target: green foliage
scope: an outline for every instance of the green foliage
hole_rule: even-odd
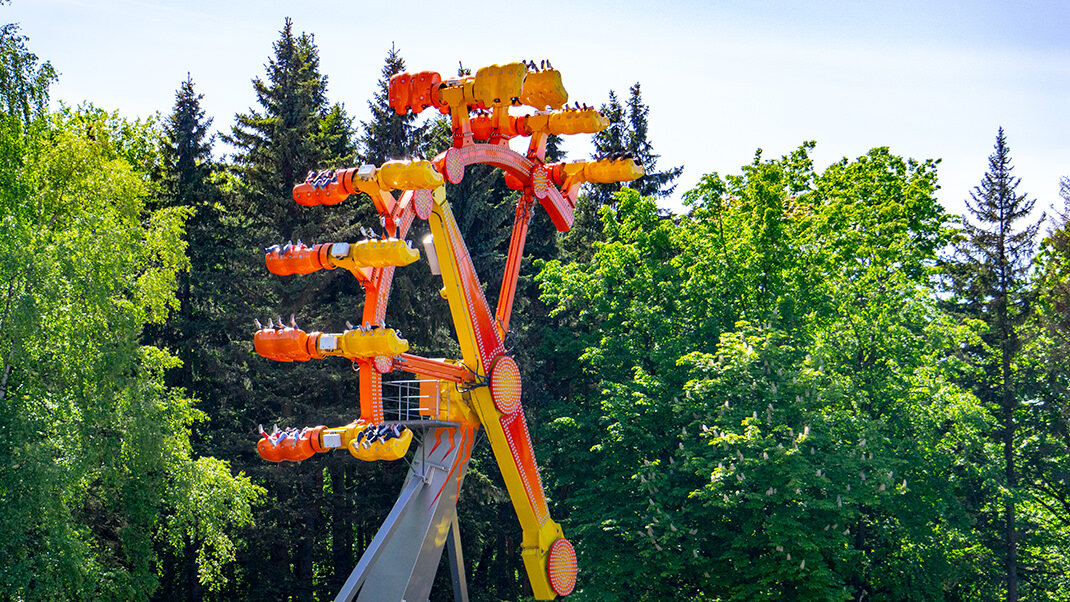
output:
[[[630,88],[626,106],[621,105],[614,91],[610,91],[608,103],[601,107],[601,112],[609,121],[608,127],[595,135],[593,141],[595,147],[594,158],[601,158],[630,154],[635,162],[644,168],[645,175],[627,185],[631,189],[639,191],[640,195],[661,198],[669,196],[675,189],[674,181],[681,175],[684,167],[678,166],[662,171],[657,171],[657,161],[660,155],[655,154],[647,133],[649,108],[642,101],[639,82]],[[615,193],[623,188],[621,183],[609,184],[589,184],[577,202],[573,227],[562,239],[562,248],[566,256],[574,261],[589,262],[592,256],[594,243],[602,239],[599,214],[600,207],[616,207]]]
[[[47,107],[48,87],[56,78],[56,73],[49,62],[39,63],[38,57],[26,48],[26,37],[19,34],[19,26],[15,24],[6,24],[0,30],[0,59],[3,63],[0,67],[0,107],[5,115],[16,118],[27,124],[34,118],[44,113]]]
[[[653,200],[626,190],[617,195],[617,210],[603,213],[603,237],[590,264],[549,262],[539,275],[544,298],[563,322],[562,336],[578,337],[585,383],[552,406],[554,443],[543,442],[540,455],[554,457],[552,484],[574,530],[584,572],[580,599],[953,599],[979,596],[990,587],[991,552],[971,539],[978,489],[992,487],[992,452],[982,437],[990,424],[974,397],[953,382],[968,366],[953,357],[958,348],[977,341],[977,322],[958,323],[942,313],[931,285],[937,250],[950,240],[949,218],[935,201],[935,162],[907,161],[882,148],[814,174],[807,144],[788,156],[766,162],[760,155],[736,177],[707,176],[685,197],[690,215],[660,218]]]
[[[200,513],[203,505],[229,508],[227,513],[199,515],[200,532],[212,534],[195,542],[195,550],[205,560],[200,580],[211,589],[224,582],[218,568],[229,560],[235,528],[249,523],[249,506],[259,492],[246,478],[232,476],[225,462],[191,458],[190,426],[203,417],[186,395],[163,384],[163,372],[177,361],[161,349],[139,345],[142,327],[165,320],[178,303],[174,293],[178,273],[188,266],[182,234],[188,211],[178,208],[146,209],[151,190],[145,172],[157,156],[158,139],[151,123],[131,122],[90,107],[38,115],[25,130],[6,115],[0,141],[5,157],[1,173],[0,233],[7,242],[0,258],[0,278],[4,280],[0,332],[0,399],[5,407],[0,423],[4,441],[0,497],[4,510],[0,531],[10,549],[2,589],[18,599],[147,599],[157,585],[155,562],[168,542],[158,537],[180,524],[171,517]]]
[[[440,121],[422,125],[416,125],[417,115],[410,113],[399,115],[388,105],[389,83],[391,76],[405,71],[405,63],[398,49],[392,44],[387,56],[375,91],[368,103],[371,119],[361,124],[363,132],[359,142],[361,163],[379,165],[389,160],[418,158],[429,154],[429,144],[441,139],[443,131],[434,125]]]
[[[631,153],[647,172],[628,188],[595,185],[580,199],[572,232],[560,239],[542,210],[534,208],[507,345],[522,366],[525,408],[553,509],[581,556],[577,600],[943,600],[1013,598],[1068,600],[1070,521],[1070,179],[1062,182],[1065,207],[1032,265],[1037,224],[1027,223],[1034,202],[1018,194],[1002,129],[987,173],[968,203],[972,218],[958,230],[934,198],[937,162],[906,160],[881,147],[815,172],[809,142],[782,158],[756,158],[734,175],[708,174],[685,196],[686,215],[666,215],[655,201],[673,192],[681,167],[660,170],[648,134],[648,111],[637,83],[622,104],[613,92],[603,109],[612,125],[594,138],[597,156]],[[302,208],[291,201],[290,188],[313,169],[436,155],[452,142],[448,120],[396,115],[386,104],[390,76],[405,69],[399,50],[390,48],[359,138],[343,106],[329,101],[313,35],[296,33],[287,18],[262,77],[252,80],[257,102],[223,137],[237,150],[227,165],[212,157],[211,123],[188,76],[164,122],[130,121],[88,106],[48,113],[48,88],[56,73],[28,50],[16,24],[0,29],[0,274],[0,527],[9,554],[0,589],[12,600],[184,599],[313,600],[333,597],[393,503],[405,469],[329,455],[298,465],[267,465],[253,453],[256,424],[341,424],[353,419],[356,377],[333,361],[280,365],[255,356],[250,345],[252,319],[295,313],[311,329],[333,331],[360,313],[361,291],[343,271],[282,279],[266,272],[258,248],[288,239],[353,241],[377,218],[363,195],[334,208]],[[489,448],[477,446],[459,506],[472,600],[521,599],[525,594],[519,529]],[[517,196],[494,169],[473,167],[448,196],[489,297],[497,290]],[[453,331],[435,279],[418,265],[398,271],[388,318],[423,354],[455,355]],[[443,567],[433,597],[452,589]],[[549,140],[546,158],[560,161],[559,139]],[[940,263],[936,253],[954,244],[958,256]]]

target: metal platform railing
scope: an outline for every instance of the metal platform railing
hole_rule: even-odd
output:
[[[408,423],[423,421],[440,421],[451,422],[455,417],[451,416],[448,402],[440,390],[441,381],[436,379],[408,379],[386,381],[382,381],[382,397],[385,421]]]

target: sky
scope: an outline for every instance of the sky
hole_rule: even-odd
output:
[[[767,158],[786,154],[808,139],[818,142],[812,156],[818,169],[882,145],[905,157],[941,159],[939,199],[950,212],[964,213],[964,201],[983,176],[999,126],[1006,132],[1020,192],[1037,199],[1038,208],[1060,207],[1059,178],[1070,175],[1070,3],[1063,1],[930,0],[864,1],[717,0],[488,2],[451,3],[236,0],[15,0],[0,9],[4,22],[19,22],[30,49],[61,73],[52,90],[53,102],[86,102],[131,117],[170,113],[178,85],[190,74],[217,131],[228,131],[236,115],[256,106],[251,79],[261,77],[286,16],[292,17],[295,30],[314,34],[331,102],[342,102],[351,116],[363,121],[387,52],[395,44],[410,70],[454,74],[460,61],[469,68],[514,61],[549,59],[561,73],[571,100],[600,107],[613,89],[623,98],[637,81],[649,110],[649,136],[662,168],[684,165],[677,192],[662,205],[679,210],[681,195],[709,172],[738,173],[760,147]],[[587,158],[591,151],[589,135],[567,144],[570,159]]]

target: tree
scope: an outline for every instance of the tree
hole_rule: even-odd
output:
[[[44,113],[47,106],[48,88],[56,78],[56,73],[49,62],[40,63],[37,56],[28,50],[25,44],[26,38],[19,34],[19,25],[10,23],[0,28],[0,54],[4,59],[3,78],[0,82],[0,91],[3,113],[18,118],[26,125],[35,117]]]
[[[1028,525],[1023,553],[1022,565],[1030,568],[1023,581],[1032,591],[1022,595],[1043,599],[1053,599],[1070,588],[1067,578],[1070,563],[1057,542],[1070,537],[1070,430],[1070,271],[1070,177],[1061,179],[1060,194],[1063,204],[1054,217],[1051,229],[1040,245],[1033,291],[1036,297],[1035,314],[1023,327],[1023,359],[1019,366],[1026,391],[1026,411],[1020,427],[1022,433],[1019,448],[1023,487],[1027,492],[1022,501],[1024,520]]]
[[[638,191],[640,195],[664,198],[675,190],[674,182],[684,170],[681,165],[662,171],[657,170],[658,157],[648,137],[648,120],[649,108],[642,101],[640,86],[638,82],[630,88],[626,106],[621,105],[614,91],[610,90],[608,102],[600,109],[609,122],[608,127],[595,135],[593,141],[595,148],[593,158],[613,157],[630,154],[635,162],[644,168],[645,175],[634,181],[626,184],[589,184],[578,200],[572,230],[563,238],[562,247],[567,256],[577,261],[588,261],[591,257],[593,243],[599,240],[601,226],[598,214],[601,207],[616,207],[615,194],[625,186]]]
[[[211,119],[207,118],[199,102],[204,96],[195,92],[192,78],[188,75],[177,91],[172,112],[164,122],[160,161],[155,179],[161,184],[155,206],[187,208],[191,214],[186,223],[186,237],[190,268],[179,276],[177,296],[180,307],[176,316],[165,324],[150,326],[146,333],[154,344],[171,349],[182,359],[182,366],[171,372],[174,384],[188,389],[193,386],[199,356],[195,351],[204,347],[204,339],[219,329],[218,318],[211,315],[210,304],[206,294],[213,289],[211,277],[223,264],[228,244],[222,221],[222,194],[213,179],[217,172],[212,153]]]
[[[379,165],[390,159],[409,159],[418,157],[424,151],[423,144],[424,129],[416,126],[417,115],[411,112],[399,116],[389,105],[388,101],[390,77],[405,71],[405,63],[396,46],[392,44],[386,58],[376,90],[368,104],[372,119],[361,124],[364,133],[360,138],[360,158],[363,163]]]
[[[254,77],[253,85],[260,108],[238,116],[229,136],[223,138],[238,150],[234,157],[236,170],[241,179],[245,194],[253,205],[259,225],[279,227],[280,223],[294,224],[293,229],[300,233],[300,225],[310,221],[290,197],[293,185],[303,180],[309,170],[325,166],[340,155],[351,152],[351,132],[347,126],[348,120],[340,106],[328,107],[326,96],[327,77],[319,73],[319,59],[313,36],[309,34],[294,35],[291,19],[287,18],[267,67],[267,81]]]
[[[627,190],[619,193],[617,208],[603,211],[603,239],[589,264],[549,262],[539,275],[544,298],[577,342],[578,382],[547,409],[552,436],[543,440],[539,456],[550,458],[548,483],[568,519],[586,579],[577,597],[597,600],[728,599],[961,599],[985,592],[985,560],[971,541],[975,485],[987,478],[986,416],[972,395],[954,383],[963,366],[944,359],[977,337],[970,324],[959,325],[942,312],[930,282],[937,250],[949,242],[948,218],[935,199],[935,161],[906,161],[881,148],[814,174],[808,144],[785,157],[765,161],[760,155],[737,176],[708,175],[685,198],[690,214],[662,220],[652,199]]]
[[[214,290],[214,301],[225,309],[225,334],[207,354],[219,368],[208,381],[213,417],[219,416],[220,429],[208,434],[212,448],[245,461],[244,467],[268,488],[271,504],[262,508],[257,520],[263,527],[249,533],[249,555],[242,561],[247,571],[242,587],[250,599],[275,599],[291,594],[304,601],[324,596],[338,575],[317,580],[316,563],[330,560],[326,549],[316,543],[328,540],[328,526],[339,526],[339,546],[347,545],[345,516],[334,517],[336,511],[350,516],[362,510],[325,500],[324,473],[308,467],[270,465],[251,453],[257,424],[275,421],[290,425],[344,424],[353,418],[350,400],[356,397],[357,378],[330,361],[283,365],[251,355],[252,320],[295,314],[303,325],[329,332],[341,330],[344,322],[358,314],[362,296],[349,274],[328,273],[278,278],[265,270],[261,253],[231,254],[223,271],[228,281]],[[336,167],[354,155],[352,125],[342,106],[328,104],[326,93],[327,78],[319,72],[318,50],[311,34],[294,34],[292,22],[287,18],[266,68],[266,79],[253,79],[259,107],[239,116],[227,139],[236,149],[232,180],[226,185],[231,249],[254,249],[303,237],[308,243],[357,240],[361,218],[373,214],[370,207],[358,205],[347,211],[332,207],[301,207],[292,200],[291,190],[312,169]],[[347,562],[346,553],[338,548],[336,568]],[[331,484],[342,498],[345,487],[336,482]],[[337,456],[326,461],[340,464],[344,459]]]
[[[1035,222],[1029,222],[1035,201],[1016,191],[1021,180],[1012,176],[1010,152],[1003,129],[999,127],[993,154],[989,157],[988,170],[965,204],[975,222],[964,218],[962,239],[956,244],[957,262],[951,267],[950,276],[959,311],[968,316],[983,320],[989,326],[982,347],[975,349],[979,373],[973,383],[975,393],[991,410],[999,425],[997,437],[1002,446],[1003,479],[1006,490],[1001,499],[1003,528],[1002,540],[1007,600],[1018,600],[1019,530],[1016,517],[1019,477],[1016,455],[1017,435],[1016,416],[1021,408],[1019,393],[1020,381],[1015,369],[1016,359],[1021,349],[1020,329],[1031,311],[1030,271],[1033,264],[1035,239],[1043,216]]]
[[[675,189],[674,181],[682,174],[683,166],[673,167],[663,171],[657,171],[658,155],[648,137],[648,121],[649,107],[642,102],[640,85],[637,81],[629,90],[629,95],[625,107],[620,104],[615,93],[610,90],[609,101],[602,108],[602,113],[609,121],[609,126],[594,136],[595,157],[605,157],[623,153],[631,154],[636,163],[643,167],[645,175],[625,185],[638,191],[641,196],[668,197]],[[621,189],[624,184],[614,184],[592,185],[588,194],[596,206],[613,205],[613,193]]]
[[[47,73],[18,38],[3,46],[1,86],[9,103],[0,115],[0,227],[5,243],[0,256],[0,398],[0,435],[6,442],[0,454],[0,533],[9,549],[1,586],[6,596],[22,600],[99,599],[147,600],[158,587],[157,563],[189,543],[198,560],[194,578],[209,591],[219,591],[236,548],[236,528],[249,524],[258,489],[242,476],[233,476],[227,462],[192,454],[190,426],[204,417],[182,391],[165,386],[163,374],[178,362],[164,350],[141,344],[143,327],[163,322],[177,305],[175,282],[186,265],[183,226],[188,212],[181,208],[149,208],[151,190],[147,176],[158,159],[157,134],[151,122],[129,121],[90,107],[46,112],[48,77],[19,78],[28,73]]]

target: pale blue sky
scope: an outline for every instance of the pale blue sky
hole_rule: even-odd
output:
[[[216,128],[229,128],[235,114],[255,104],[250,79],[261,74],[286,15],[293,18],[297,30],[315,34],[332,101],[344,102],[350,114],[362,120],[387,49],[396,42],[410,69],[453,73],[459,60],[471,68],[521,59],[549,58],[560,71],[572,99],[599,106],[612,88],[622,95],[637,80],[651,109],[650,136],[665,166],[685,164],[680,193],[708,172],[737,173],[760,146],[768,156],[784,154],[810,138],[818,142],[814,157],[819,166],[881,146],[914,158],[942,158],[940,199],[951,211],[963,212],[962,201],[984,173],[997,127],[1005,127],[1022,190],[1045,206],[1058,202],[1058,177],[1070,174],[1070,3],[967,1],[852,2],[727,1],[468,3],[205,0],[16,0],[1,9],[3,22],[20,22],[33,50],[61,71],[53,96],[71,104],[86,100],[131,116],[170,112],[176,87],[190,71]],[[571,158],[584,158],[590,152],[588,139],[570,144]]]

